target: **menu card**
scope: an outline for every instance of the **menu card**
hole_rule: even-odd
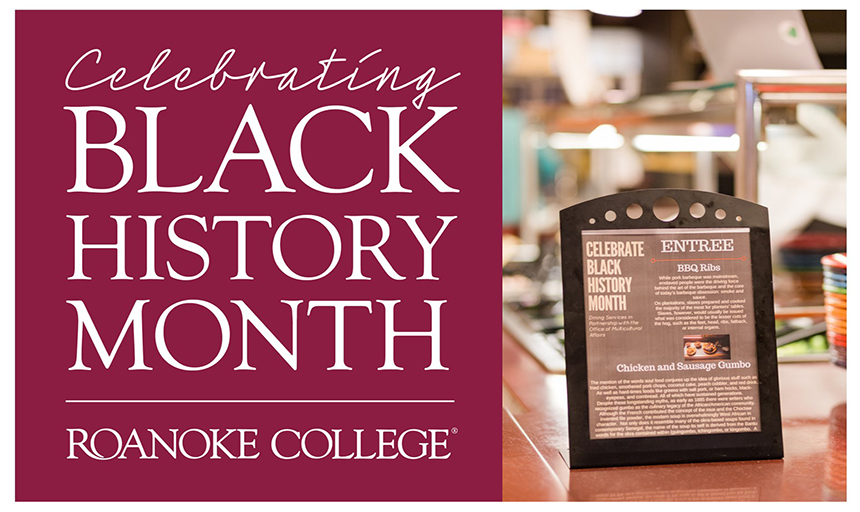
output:
[[[766,208],[720,194],[681,190],[648,190],[603,197],[562,211],[562,251],[565,294],[565,320],[570,412],[570,463],[572,467],[782,457],[782,450],[775,351],[771,273]],[[653,204],[665,196],[676,203],[677,212],[656,218]]]

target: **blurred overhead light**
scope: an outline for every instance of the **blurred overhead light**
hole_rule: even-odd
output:
[[[588,136],[588,141],[592,148],[617,149],[624,145],[624,137],[618,133],[616,128],[612,125],[608,124],[603,124],[595,128]]]
[[[590,12],[601,15],[626,18],[635,17],[641,14],[642,10],[638,9],[627,8],[620,6],[615,6],[607,5],[597,9],[589,9]]]
[[[568,133],[559,132],[551,134],[548,138],[548,143],[551,148],[559,150],[570,149],[588,149],[588,134],[580,133]]]
[[[597,126],[590,134],[578,133],[569,133],[559,132],[551,134],[548,138],[548,143],[551,148],[560,150],[569,149],[618,149],[624,145],[624,137],[618,133],[615,127],[608,124]]]
[[[705,136],[648,135],[638,135],[633,138],[632,145],[638,150],[644,152],[736,152],[739,148],[739,136],[735,134],[729,137]]]

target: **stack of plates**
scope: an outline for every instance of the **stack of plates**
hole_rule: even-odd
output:
[[[823,286],[826,315],[827,335],[830,348],[831,360],[834,364],[843,367],[847,367],[847,253],[838,253],[822,257],[821,262],[823,269]]]

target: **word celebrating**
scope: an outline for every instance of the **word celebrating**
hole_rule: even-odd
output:
[[[101,49],[91,49],[83,54],[70,68],[65,79],[66,89],[73,91],[80,91],[106,84],[115,92],[141,85],[145,92],[172,85],[176,91],[185,91],[207,83],[212,91],[218,90],[228,81],[244,81],[247,92],[258,79],[278,82],[277,91],[295,91],[311,87],[321,91],[344,87],[350,92],[374,86],[379,93],[388,83],[389,91],[397,91],[411,87],[419,93],[411,100],[414,108],[421,108],[428,93],[459,76],[459,72],[435,82],[436,67],[431,67],[409,80],[400,81],[401,66],[374,71],[366,78],[359,78],[360,66],[383,50],[377,49],[360,58],[352,71],[346,70],[337,74],[332,69],[337,63],[345,63],[349,59],[336,57],[337,49],[333,49],[329,57],[317,62],[323,68],[316,74],[302,81],[298,66],[281,73],[267,74],[265,61],[241,74],[232,74],[226,70],[237,51],[233,48],[223,53],[212,71],[195,81],[189,81],[194,71],[189,67],[184,67],[166,78],[158,78],[160,69],[171,53],[171,49],[165,49],[156,56],[149,70],[138,78],[121,83],[128,71],[126,67],[120,67],[96,80],[88,82],[74,75],[88,75],[93,73],[87,69],[79,70],[85,62],[99,64],[103,55]]]

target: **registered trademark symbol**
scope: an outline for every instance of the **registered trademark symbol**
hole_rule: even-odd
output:
[[[451,429],[451,433],[453,434],[457,434],[459,431],[460,430],[456,427],[454,427]]]

